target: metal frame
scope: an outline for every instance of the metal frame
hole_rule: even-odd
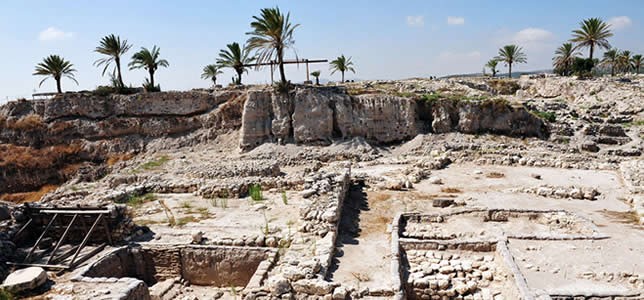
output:
[[[329,61],[326,59],[315,59],[311,60],[307,59],[297,59],[293,60],[284,60],[282,64],[298,64],[302,63],[306,65],[306,75],[307,81],[310,81],[309,63],[325,63]],[[278,62],[274,60],[271,61],[266,63],[245,64],[244,67],[256,67],[258,68],[262,66],[270,66],[271,82],[272,84],[274,81],[273,75],[275,66],[278,65]]]
[[[111,213],[110,210],[102,209],[63,208],[59,209],[55,208],[51,208],[41,209],[35,208],[31,219],[24,225],[21,228],[15,236],[16,239],[33,223],[35,218],[39,215],[53,215],[23,261],[20,263],[8,263],[17,266],[36,266],[51,269],[72,269],[101,251],[108,245],[113,245],[110,228],[107,219]],[[34,254],[36,250],[52,228],[66,228],[58,239],[52,251],[43,251],[42,253]],[[87,253],[80,255],[98,226],[104,228],[107,241],[102,243]],[[81,243],[75,246],[56,256],[59,249],[69,235],[71,231],[80,231],[85,233]],[[45,255],[50,255],[45,263],[35,263]],[[86,219],[93,219],[92,224],[88,231],[86,224]],[[71,217],[70,221],[61,224],[63,217]],[[70,257],[71,255],[72,259],[66,264],[61,263]],[[80,226],[74,224],[78,221],[80,222]],[[59,223],[59,226],[54,226],[55,223]]]

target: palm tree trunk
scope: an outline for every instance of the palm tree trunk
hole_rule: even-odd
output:
[[[239,69],[237,72],[238,76],[236,85],[237,83],[237,85],[241,85],[242,83],[242,78],[243,70],[240,71]]]
[[[595,44],[590,44],[590,48],[589,57],[591,61],[593,59],[594,45]]]
[[[611,76],[614,77],[615,75],[615,67],[613,63],[611,66]]]
[[[282,84],[286,84],[286,80],[284,71],[283,54],[283,50],[280,48],[278,48],[277,51],[279,68],[280,72],[281,80]]]
[[[150,79],[150,84],[152,89],[156,88],[155,87],[154,80],[154,71],[149,71]]]
[[[212,78],[213,84],[213,86],[216,86],[216,77],[213,76]]]
[[[57,86],[57,91],[58,93],[62,93],[61,84],[61,78],[55,78]]]
[[[120,58],[117,57],[115,60],[117,68],[118,76],[118,81],[120,85],[119,87],[121,88],[124,87],[124,83],[123,82],[121,73]]]
[[[345,79],[344,81],[344,71],[341,71],[342,76],[340,77],[342,78],[341,82],[344,83]]]
[[[319,77],[316,77],[316,85],[319,85]]]
[[[509,68],[509,73],[508,78],[510,78],[511,80],[512,76],[512,64],[510,63],[508,64]]]

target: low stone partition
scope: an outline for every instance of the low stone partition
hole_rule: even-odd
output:
[[[563,210],[494,209],[465,209],[441,214],[404,214],[401,219],[401,237],[425,240],[446,240],[467,239],[471,240],[490,239],[498,240],[502,236],[506,238],[541,240],[570,240],[593,239],[604,239],[609,237],[600,233],[599,228],[589,220],[576,214]],[[516,227],[524,228],[522,231]]]

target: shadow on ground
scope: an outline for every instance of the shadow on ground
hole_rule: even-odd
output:
[[[364,181],[354,181],[350,188],[349,196],[345,201],[342,211],[342,215],[338,232],[338,237],[336,241],[336,251],[329,271],[327,280],[333,280],[333,274],[339,267],[340,262],[339,258],[344,255],[343,248],[345,244],[357,245],[359,242],[358,238],[361,232],[360,223],[360,216],[363,211],[369,211],[369,206]]]

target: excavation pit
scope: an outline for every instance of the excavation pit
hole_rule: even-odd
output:
[[[86,268],[77,279],[82,281],[107,282],[112,281],[116,278],[135,278],[145,283],[153,299],[157,298],[162,299],[176,294],[215,293],[221,290],[230,291],[234,294],[243,290],[260,287],[276,257],[277,251],[269,248],[192,245],[156,245],[147,245],[122,247],[106,255]]]

